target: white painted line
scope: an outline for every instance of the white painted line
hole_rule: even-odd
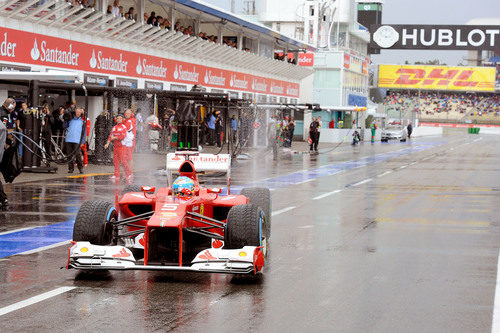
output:
[[[400,166],[399,169],[403,169],[407,167],[409,165],[402,165],[404,166]]]
[[[389,174],[393,172],[392,170],[389,170],[381,174],[377,175],[377,177],[382,177]]]
[[[373,180],[373,178],[370,178],[363,180],[352,185],[350,186],[358,186],[369,182]]]
[[[35,253],[43,251],[49,249],[57,247],[68,244],[69,244],[72,242],[69,240],[61,242],[60,242],[45,246],[19,253],[18,254],[22,255],[26,255]]]
[[[313,200],[318,200],[334,194],[341,192],[343,190],[337,189],[339,190],[335,190],[331,192],[328,192],[313,198]]]
[[[37,228],[40,226],[36,226],[34,227],[28,227],[16,229],[4,232],[0,232],[0,235],[4,235],[13,233],[23,231],[32,229]]]
[[[312,225],[304,225],[306,226],[297,227],[300,229],[307,229],[315,227]]]
[[[316,180],[314,179],[316,178],[313,178],[303,181],[295,183],[295,185],[302,184]]]
[[[497,272],[496,281],[495,294],[493,311],[492,328],[491,332],[496,333],[500,332],[500,252],[499,250],[499,254],[497,266]]]
[[[272,216],[274,216],[287,212],[296,208],[295,206],[290,206],[292,207],[288,207],[277,211],[272,212],[271,215]]]
[[[77,287],[60,287],[51,291],[35,296],[19,302],[13,304],[2,308],[0,308],[0,316],[4,315],[9,313],[20,309],[34,304],[56,296],[74,289]]]

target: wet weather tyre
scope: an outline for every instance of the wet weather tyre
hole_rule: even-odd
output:
[[[270,238],[271,224],[271,211],[272,205],[270,189],[266,188],[245,188],[239,193],[249,198],[249,203],[254,205],[258,207],[263,210],[266,220],[265,236],[269,239]]]
[[[266,239],[265,234],[261,231],[265,230],[265,224],[266,222],[263,210],[252,204],[233,206],[228,213],[225,235],[225,248],[230,249],[239,249],[245,246],[266,246]],[[265,248],[263,253],[266,253]]]
[[[77,214],[74,226],[73,235],[73,241],[87,241],[96,245],[107,245],[111,243],[112,237],[112,225],[110,222],[116,221],[118,217],[117,211],[111,203],[99,200],[91,200],[83,203]]]
[[[122,192],[122,194],[133,192],[142,192],[142,187],[138,185],[127,185]]]

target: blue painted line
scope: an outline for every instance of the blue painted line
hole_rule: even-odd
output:
[[[26,230],[4,235],[0,235],[0,258],[2,258],[21,253],[27,251],[50,245],[72,239],[74,221],[67,221],[65,222],[57,223],[32,229]]]
[[[438,146],[443,143],[431,143],[414,146],[393,152],[384,153],[372,156],[364,157],[358,160],[337,163],[323,166],[318,168],[300,171],[289,174],[247,184],[243,186],[235,186],[231,187],[231,194],[238,194],[243,187],[266,187],[272,189],[282,188],[302,182],[306,180],[333,175],[346,170],[349,170],[382,162],[397,157],[417,152]],[[72,239],[74,220],[72,219],[67,221],[39,227],[32,229],[9,233],[10,234],[0,235],[0,258],[2,258]],[[77,213],[77,207],[68,207],[67,212]],[[69,200],[75,203],[79,201],[76,197]],[[228,193],[225,189],[222,194]]]

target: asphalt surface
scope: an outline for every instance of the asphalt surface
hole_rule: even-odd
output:
[[[417,138],[405,143],[364,143],[359,146],[343,146],[314,155],[284,153],[277,162],[268,154],[261,154],[250,160],[236,162],[231,172],[235,190],[249,184],[272,188],[273,211],[270,253],[265,272],[259,280],[248,280],[225,275],[133,271],[89,274],[64,269],[75,214],[82,202],[89,199],[115,200],[124,185],[115,186],[107,176],[47,179],[8,185],[7,192],[14,210],[0,214],[0,317],[2,332],[79,332],[83,331],[122,332],[178,331],[185,332],[492,332],[500,236],[499,230],[500,152],[500,137],[492,135],[472,135],[456,132],[440,137]],[[165,183],[165,177],[156,171],[136,172],[135,183],[160,186]],[[205,177],[207,184],[217,183],[221,178]]]

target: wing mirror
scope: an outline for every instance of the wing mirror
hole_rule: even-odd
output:
[[[208,188],[207,191],[209,193],[214,193],[219,194],[223,191],[222,190],[221,188]]]
[[[141,191],[142,191],[146,194],[154,194],[156,190],[156,188],[151,186],[143,186],[141,187]]]

